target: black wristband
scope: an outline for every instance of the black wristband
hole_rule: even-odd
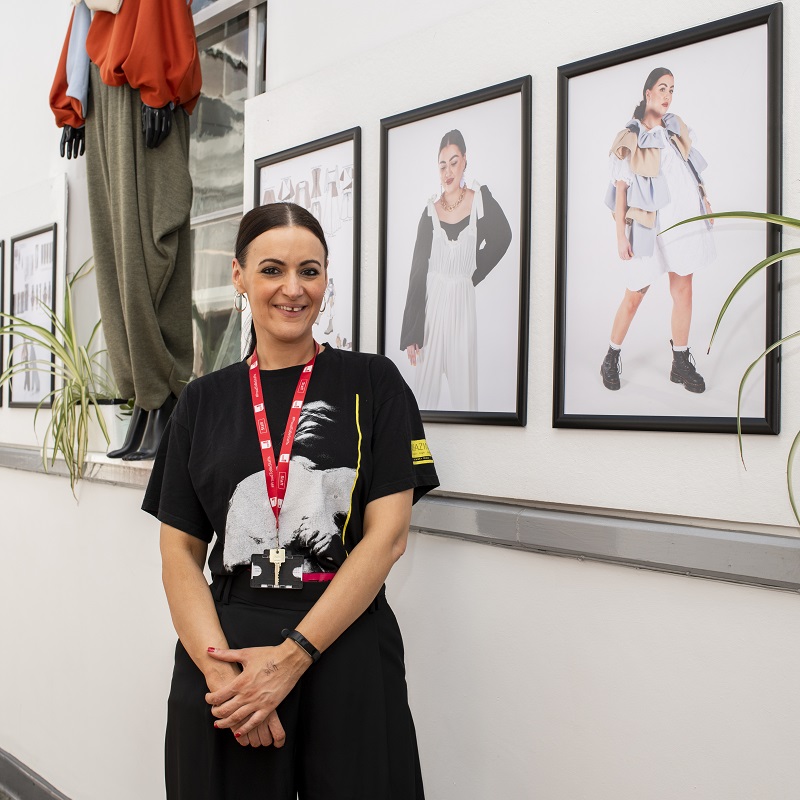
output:
[[[312,663],[316,663],[319,659],[321,655],[320,651],[315,648],[302,634],[295,630],[283,629],[280,633],[284,639],[291,639],[297,643],[312,659]]]

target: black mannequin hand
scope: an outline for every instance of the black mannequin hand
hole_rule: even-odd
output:
[[[60,145],[60,154],[62,158],[66,155],[67,159],[76,158],[85,153],[85,127],[75,128],[69,125],[65,125],[62,130],[62,135]]]
[[[172,121],[173,103],[170,103],[161,108],[155,108],[142,104],[142,130],[145,137],[145,143],[148,148],[157,148],[167,137],[171,131]]]

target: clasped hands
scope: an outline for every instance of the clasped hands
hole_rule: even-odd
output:
[[[262,647],[244,648],[235,650],[208,648],[208,654],[215,659],[233,665],[241,665],[241,672],[227,684],[206,694],[205,698],[211,707],[212,714],[216,719],[214,727],[220,729],[230,728],[240,745],[282,747],[285,742],[286,735],[277,713],[276,709],[289,693],[305,670],[311,663],[311,659],[298,647],[286,643],[277,647]]]

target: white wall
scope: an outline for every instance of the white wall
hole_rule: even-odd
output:
[[[66,238],[60,230],[58,244],[56,299],[59,305],[63,296],[65,271],[73,272],[92,254],[84,158],[69,161],[59,155],[60,134],[47,101],[73,6],[63,0],[49,0],[36,12],[36,56],[32,55],[30,34],[33,24],[29,7],[22,3],[9,4],[3,11],[4,23],[0,28],[0,88],[7,113],[0,131],[0,236],[6,243],[6,280],[3,309],[10,310],[10,237],[55,222],[62,226],[63,219],[57,217],[47,188],[67,176],[69,205],[66,216],[68,223]],[[8,388],[4,392],[4,407],[0,409],[0,442],[28,445],[38,444],[32,425],[34,411],[24,409],[8,410]],[[76,285],[76,307],[80,313],[79,332],[85,341],[99,317],[94,278],[91,274]],[[43,433],[47,420],[44,413],[37,429]],[[7,343],[2,350],[7,355]]]
[[[357,125],[362,126],[362,349],[376,349],[379,230],[379,119],[526,74],[533,75],[532,246],[528,427],[522,428],[427,425],[428,440],[441,468],[443,490],[551,503],[781,526],[794,524],[782,476],[791,440],[800,423],[800,412],[792,402],[783,402],[783,435],[746,439],[747,472],[740,466],[735,436],[555,429],[551,428],[555,273],[556,75],[557,66],[758,7],[744,0],[674,0],[666,13],[614,10],[602,0],[558,4],[512,0],[459,7],[440,1],[425,4],[429,26],[387,41],[392,18],[381,28],[359,0],[309,6],[279,1],[270,5],[271,34],[267,57],[278,73],[266,94],[247,102],[245,161]],[[790,137],[800,114],[795,83],[800,70],[796,33],[800,9],[791,3],[784,7],[784,176],[797,175],[800,153]],[[800,328],[800,306],[795,289],[799,280],[791,266],[785,270],[784,330]],[[783,398],[793,397],[800,389],[796,351],[786,350],[783,366]],[[783,212],[800,214],[800,185],[785,179]],[[709,97],[725,93],[729,77],[708,72]],[[486,470],[483,455],[491,452],[509,454]],[[245,204],[252,204],[252,170],[246,169]],[[470,450],[482,457],[464,458],[464,436],[469,436]],[[312,73],[301,53],[311,52]],[[750,264],[730,266],[742,273]],[[401,14],[400,5],[385,14]]]
[[[163,741],[171,660],[175,639],[161,585],[157,522],[140,511],[141,491],[85,482],[79,488],[80,504],[73,499],[66,479],[0,469],[0,505],[4,511],[0,535],[4,579],[0,583],[0,682],[4,702],[0,718],[0,747],[18,758],[74,800],[129,800],[162,797]]]
[[[796,749],[800,742],[800,701],[793,689],[800,646],[793,632],[800,616],[796,595],[497,548],[418,534],[392,575],[388,594],[404,630],[411,705],[417,724],[427,796],[441,800],[492,798],[558,800],[755,800],[784,800],[796,794]],[[502,590],[493,582],[502,575]]]
[[[795,689],[800,650],[798,599],[791,594],[502,549],[417,534],[392,575],[388,592],[404,632],[411,701],[417,727],[428,797],[444,800],[486,797],[560,800],[672,800],[689,797],[711,800],[786,800],[796,782],[796,754],[800,745],[800,696]],[[0,584],[0,684],[3,688],[0,747],[15,755],[75,800],[156,800],[162,796],[162,744],[174,638],[160,584],[156,523],[139,510],[140,491],[84,483],[77,506],[64,479],[0,469],[2,580]],[[502,592],[481,576],[503,575]]]
[[[793,792],[800,726],[796,686],[798,600],[791,594],[518,552],[416,534],[390,581],[390,594],[405,634],[410,687],[429,795],[437,800],[489,797],[565,800],[784,799]],[[788,526],[791,522],[783,487],[783,458],[799,420],[797,355],[784,358],[784,431],[780,437],[751,437],[747,474],[738,466],[734,437],[569,431],[550,429],[555,229],[555,68],[563,63],[748,9],[740,0],[673,1],[667,13],[622,13],[603,2],[552,5],[541,2],[370,4],[348,0],[338,3],[273,1],[270,6],[270,92],[248,103],[244,202],[252,196],[250,163],[258,156],[359,124],[363,132],[362,340],[366,350],[376,347],[379,118],[524,74],[533,75],[533,235],[530,398],[527,429],[468,428],[478,460],[464,458],[465,429],[433,424],[428,430],[446,490],[480,494],[484,459],[490,448],[514,455],[504,464],[491,462],[486,492],[492,496],[676,517]],[[1,745],[76,800],[161,798],[162,740],[173,636],[160,585],[156,524],[138,510],[142,492],[97,484],[83,484],[77,506],[65,480],[0,469],[0,622]],[[29,57],[30,19],[20,3],[8,7],[0,33],[0,83],[5,107],[25,124],[3,126],[0,142],[0,237],[10,195],[67,170],[70,186],[69,262],[74,269],[90,252],[83,166],[62,162],[46,99],[69,12],[67,0],[49,0],[37,15],[37,47],[53,57]],[[790,135],[799,122],[797,32],[800,9],[787,5],[785,12],[785,211],[797,215],[799,151]],[[0,408],[0,440],[33,443],[27,411]],[[787,271],[784,328],[798,325],[797,279]],[[504,575],[504,589],[488,588],[482,575]]]

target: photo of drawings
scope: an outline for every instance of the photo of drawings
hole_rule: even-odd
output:
[[[54,325],[42,306],[54,308],[56,257],[56,224],[11,239],[10,290],[11,294],[10,314],[46,328],[54,332]],[[51,402],[48,396],[54,387],[54,376],[36,369],[29,369],[13,376],[10,383],[10,407],[17,407],[49,407]],[[45,367],[51,357],[43,351],[38,353],[36,346],[25,340],[20,341],[12,335],[10,349],[10,358],[13,365],[25,362],[38,362],[39,367]]]
[[[671,226],[687,218],[724,211],[779,211],[780,141],[780,11],[772,6],[559,68],[559,153],[555,426],[734,432],[739,382],[744,371],[779,335],[779,266],[764,271],[747,285],[722,323],[711,352],[707,352],[715,322],[726,297],[747,270],[778,249],[779,237],[762,223],[723,219],[700,221],[668,231]],[[748,432],[777,433],[779,408],[777,360],[768,358],[751,375],[742,400],[743,429]],[[730,106],[719,97],[719,80],[712,76],[730,76],[736,83],[736,101]]]
[[[255,205],[261,205],[278,202],[293,202],[310,211],[322,225],[329,250],[328,283],[321,312],[313,330],[315,340],[341,349],[358,350],[358,310],[360,219],[360,127],[350,130],[259,159],[255,162]]]
[[[521,425],[525,423],[528,301],[529,233],[530,78],[525,78],[382,120],[380,347],[396,364],[413,391],[425,419],[431,420]]]
[[[5,309],[5,241],[0,238],[0,325],[6,324],[3,317]],[[4,350],[6,337],[0,335],[0,373],[5,369]],[[4,386],[0,386],[0,407],[2,407],[5,390]]]

